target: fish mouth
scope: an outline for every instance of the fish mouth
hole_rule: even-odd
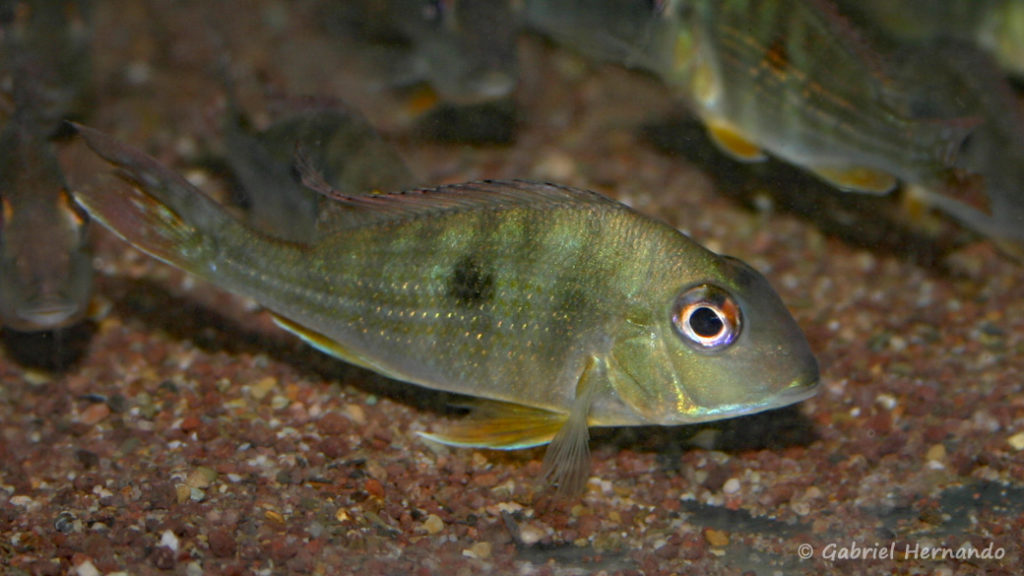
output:
[[[816,395],[821,387],[820,379],[816,371],[811,375],[795,379],[787,386],[777,393],[770,396],[760,402],[745,402],[734,404],[720,405],[704,410],[686,423],[696,423],[720,420],[750,415],[780,408],[801,402]]]
[[[24,327],[33,330],[45,330],[63,327],[73,322],[77,317],[81,309],[77,304],[56,302],[29,307],[17,312],[18,328]]]

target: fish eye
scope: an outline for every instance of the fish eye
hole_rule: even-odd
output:
[[[714,351],[724,349],[733,343],[740,334],[741,326],[741,315],[739,307],[731,296],[724,290],[713,285],[704,284],[688,289],[678,296],[673,308],[672,319],[674,328],[684,341],[699,350]]]

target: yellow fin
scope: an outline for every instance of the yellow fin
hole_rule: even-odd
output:
[[[750,162],[762,161],[767,158],[766,154],[734,125],[725,120],[706,120],[707,132],[716,145],[726,153],[739,161]]]
[[[835,186],[843,190],[879,194],[885,194],[891,191],[896,187],[897,181],[896,177],[888,173],[870,168],[853,166],[844,168],[826,167],[810,167],[811,171]]]
[[[391,372],[358,354],[347,349],[336,341],[272,312],[273,321],[280,327],[294,334],[311,346],[322,352],[340,359],[348,363],[387,375],[391,374]]]
[[[435,433],[418,433],[424,437],[443,444],[462,447],[475,447],[506,450],[522,449],[545,444],[551,441],[568,418],[566,414],[512,403],[490,400],[472,399],[462,403],[472,411],[466,417],[449,423],[443,432]]]

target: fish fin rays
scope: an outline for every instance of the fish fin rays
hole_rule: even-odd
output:
[[[330,227],[394,221],[483,208],[500,209],[542,205],[551,206],[590,204],[608,207],[620,205],[595,192],[553,184],[520,180],[498,181],[486,180],[428,188],[420,188],[380,194],[347,194],[330,186],[310,163],[301,159],[297,163],[304,185],[333,201],[322,206],[324,213],[318,225]]]
[[[419,433],[423,437],[446,445],[511,450],[550,444],[545,454],[543,466],[545,480],[557,486],[557,496],[568,498],[575,497],[583,493],[590,471],[589,426],[589,412],[603,379],[603,363],[591,356],[577,383],[576,397],[568,414],[545,409],[492,400],[470,399],[460,404],[472,410],[468,416],[447,425],[443,432]]]
[[[276,325],[297,336],[307,344],[324,353],[354,365],[386,375],[392,375],[393,371],[387,369],[369,360],[362,355],[349,349],[332,339],[273,312],[272,317]]]
[[[446,425],[444,431],[419,434],[424,437],[443,444],[462,447],[474,447],[505,450],[512,450],[532,447],[546,444],[552,441],[566,422],[567,416],[563,413],[506,402],[490,400],[470,399],[459,404],[470,409],[470,414]]]
[[[567,420],[552,440],[545,454],[543,465],[544,478],[557,486],[557,496],[567,498],[576,497],[583,493],[590,474],[589,421],[590,408],[605,376],[604,364],[598,358],[590,356],[577,384],[575,398]]]
[[[720,119],[709,119],[706,123],[708,133],[713,142],[724,152],[735,159],[744,162],[757,162],[765,160],[768,156],[757,145],[738,128],[730,122]]]

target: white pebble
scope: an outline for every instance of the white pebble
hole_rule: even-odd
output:
[[[177,536],[170,530],[166,530],[161,534],[160,546],[166,546],[174,552],[178,552],[179,548],[179,540]]]

